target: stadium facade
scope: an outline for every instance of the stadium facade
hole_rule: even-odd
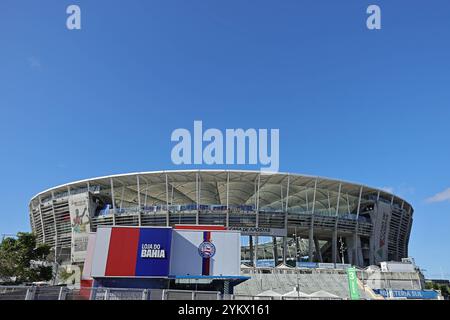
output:
[[[275,260],[286,264],[302,261],[330,263],[350,263],[360,267],[377,264],[383,261],[399,261],[408,256],[408,244],[413,218],[413,208],[408,202],[386,191],[354,183],[320,177],[285,173],[265,173],[257,171],[192,170],[188,171],[171,171],[143,172],[108,176],[83,180],[58,186],[39,193],[30,200],[29,212],[32,231],[36,234],[38,243],[45,243],[51,245],[58,263],[83,264],[86,257],[88,234],[103,226],[141,226],[216,225],[239,231],[242,236],[248,236],[248,240],[241,250],[242,259],[254,264],[259,259],[270,255]],[[272,237],[269,253],[265,251],[270,246],[258,244],[260,237]]]

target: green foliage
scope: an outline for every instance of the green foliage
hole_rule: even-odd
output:
[[[439,290],[444,298],[448,298],[450,294],[450,287],[444,284],[439,284],[435,282],[426,282],[425,287],[425,289],[430,290]]]
[[[7,280],[15,277],[15,283],[42,281],[49,281],[52,277],[52,267],[45,264],[50,253],[50,247],[47,245],[42,245],[36,246],[36,239],[34,234],[21,232],[17,234],[17,238],[5,238],[0,244],[0,279]]]
[[[66,268],[61,268],[59,274],[59,278],[64,281],[68,280],[75,272],[76,271],[68,272]]]
[[[440,290],[441,290],[441,294],[445,297],[448,297],[450,292],[449,287],[445,285],[441,285]]]

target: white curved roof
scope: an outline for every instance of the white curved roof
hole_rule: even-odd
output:
[[[126,203],[137,203],[138,188],[137,184],[139,176],[139,195],[146,198],[147,203],[161,204],[166,202],[169,196],[171,204],[186,204],[199,202],[201,204],[225,204],[228,200],[228,204],[254,204],[259,185],[259,207],[269,206],[282,207],[288,202],[289,208],[297,206],[311,206],[314,198],[314,187],[317,183],[317,191],[315,195],[315,209],[321,209],[332,208],[336,206],[339,186],[341,186],[340,206],[354,206],[362,187],[362,195],[375,197],[379,196],[387,201],[392,201],[399,206],[412,207],[406,201],[386,191],[360,184],[334,179],[316,176],[287,173],[267,173],[258,171],[236,170],[175,170],[169,171],[134,172],[135,173],[119,174],[85,179],[60,185],[38,193],[30,201],[36,201],[50,197],[54,194],[62,193],[84,188],[88,185],[92,188],[98,187],[102,190],[110,190],[112,179],[116,198],[120,197]],[[166,178],[168,183],[166,189]]]

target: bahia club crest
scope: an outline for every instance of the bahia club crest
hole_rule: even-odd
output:
[[[216,247],[215,246],[212,242],[208,241],[204,241],[199,245],[198,250],[199,254],[202,258],[207,259],[211,258],[215,255],[216,251]]]

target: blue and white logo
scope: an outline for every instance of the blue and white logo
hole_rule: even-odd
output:
[[[214,244],[208,241],[204,241],[199,245],[198,249],[199,255],[203,258],[207,258],[205,259],[211,258],[215,255],[216,251],[216,248]]]

